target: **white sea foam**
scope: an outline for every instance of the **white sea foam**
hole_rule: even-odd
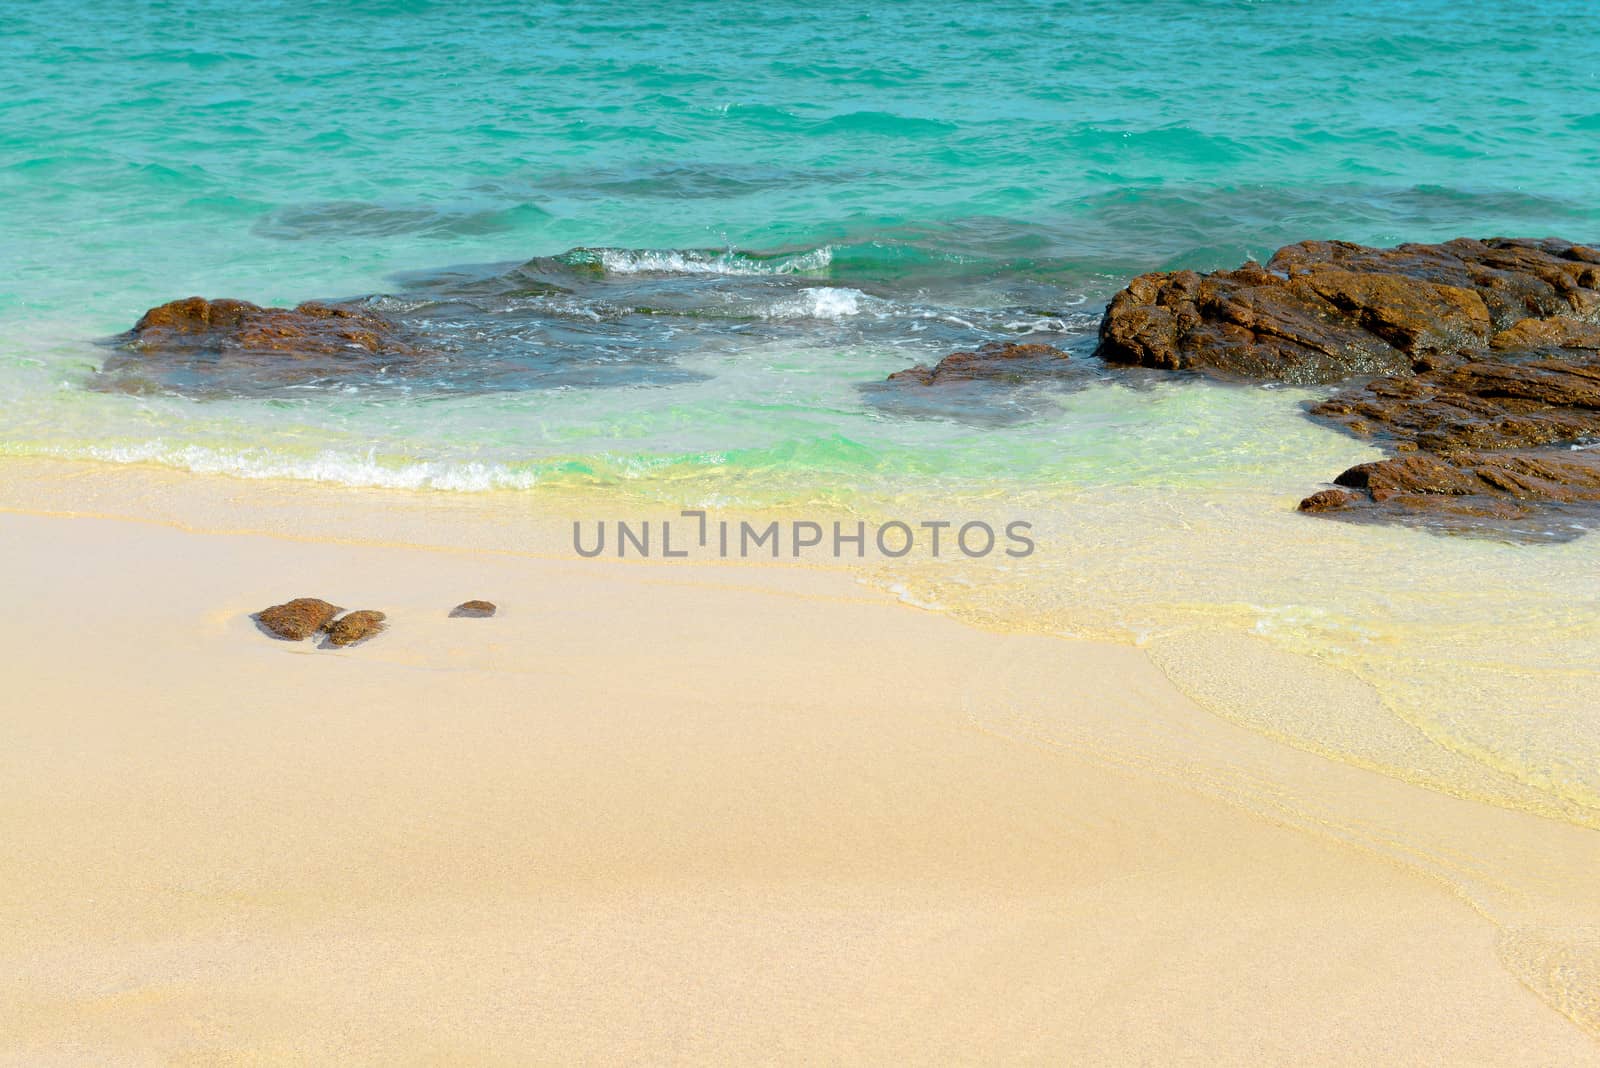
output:
[[[1015,333],[1066,333],[1069,329],[1064,319],[1049,317],[1029,320],[1010,320],[1003,324],[1007,331]]]
[[[916,608],[933,611],[941,611],[946,607],[936,599],[924,594],[920,595],[912,592],[904,583],[891,583],[886,586],[887,591],[897,598],[900,602]],[[864,585],[869,584],[864,580],[858,580]]]
[[[872,299],[860,291],[852,288],[830,288],[804,289],[794,296],[776,302],[763,313],[764,318],[776,320],[808,319],[836,320],[856,315],[867,309]]]
[[[540,483],[539,472],[480,462],[382,462],[375,453],[343,453],[327,450],[303,458],[250,449],[229,450],[197,445],[170,446],[160,440],[135,445],[95,446],[72,450],[52,450],[57,455],[119,463],[154,463],[204,474],[218,474],[247,479],[296,479],[364,488],[423,489],[463,492],[528,489]]]
[[[331,449],[300,456],[245,446],[233,449],[195,444],[179,445],[154,440],[135,444],[2,450],[10,454],[130,464],[147,463],[198,473],[257,480],[301,480],[358,488],[476,492],[527,490],[562,477],[560,462],[513,464],[460,460],[423,461],[381,457],[375,450],[343,452]],[[601,454],[590,457],[596,479],[648,482],[679,466],[707,469],[725,466],[729,460],[724,452],[706,451],[655,455]]]
[[[831,264],[834,252],[829,245],[806,252],[787,256],[758,259],[732,251],[717,253],[698,250],[637,250],[609,248],[593,250],[604,270],[611,274],[670,273],[745,276],[796,274],[823,270]]]

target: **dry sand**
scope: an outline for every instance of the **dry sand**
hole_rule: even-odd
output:
[[[1234,799],[1181,768],[1220,752],[1285,788],[1392,809],[1460,804],[1451,819],[1535,842],[1545,822],[1448,799],[1279,745],[1203,711],[1135,648],[986,632],[901,605],[834,569],[574,560],[559,503],[357,492],[84,465],[0,464],[0,655],[5,666],[0,761],[0,1064],[444,1064],[615,1063],[1576,1064],[1600,1062],[1600,1045],[1503,966],[1503,932],[1448,883],[1378,851]],[[247,613],[297,594],[390,613],[389,633],[341,652],[264,638]],[[447,619],[449,606],[477,596],[503,605],[494,620]]]

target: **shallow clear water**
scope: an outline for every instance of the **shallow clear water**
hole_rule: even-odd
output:
[[[1008,467],[1026,480],[1042,429],[1026,421],[979,436],[960,424],[901,426],[854,387],[965,344],[1036,329],[1085,340],[1103,300],[1134,272],[1167,265],[1224,266],[1313,235],[1382,243],[1479,233],[1592,235],[1597,224],[1600,16],[1581,3],[1470,11],[1441,1],[1388,5],[1382,18],[1308,3],[972,4],[947,13],[904,4],[819,3],[712,9],[623,2],[592,11],[554,4],[357,3],[313,14],[294,4],[163,3],[118,18],[80,0],[36,0],[0,16],[0,416],[5,447],[182,458],[198,445],[218,464],[391,483],[518,485],[569,460],[613,475],[700,462],[769,466],[775,450],[800,483],[813,456],[829,482],[841,448],[885,471],[971,473],[971,443],[1020,453]],[[191,292],[269,302],[412,291],[456,264],[477,275],[586,247],[607,279],[587,301],[530,301],[511,331],[529,356],[513,367],[456,366],[440,381],[360,382],[240,403],[76,395],[105,354],[86,341],[127,328],[146,306]],[[1100,466],[1142,468],[1138,450],[1109,444]],[[1091,446],[1071,419],[1050,421],[1072,453]],[[615,314],[644,303],[691,316]]]
[[[1600,238],[1600,15],[1580,2],[1474,8],[1435,0],[1342,10],[1309,3],[976,3],[949,10],[895,2],[721,5],[364,2],[308,13],[303,4],[156,3],[119,17],[79,0],[32,0],[0,13],[0,453],[159,461],[200,470],[461,491],[579,485],[646,499],[739,507],[820,503],[877,515],[1004,506],[1039,524],[1041,554],[1009,574],[934,567],[885,578],[919,598],[990,620],[1148,640],[1229,628],[1360,672],[1395,716],[1470,765],[1428,761],[1315,723],[1298,697],[1282,699],[1271,729],[1327,752],[1453,789],[1593,822],[1600,796],[1593,545],[1512,546],[1304,520],[1292,503],[1370,449],[1300,417],[1307,393],[1098,375],[1087,356],[1103,302],[1135,272],[1169,266],[1222,267],[1311,236],[1379,243],[1499,234]],[[451,358],[420,370],[297,382],[108,382],[100,343],[153,304],[193,293],[276,303],[359,296],[441,338]],[[1034,337],[1067,347],[1087,370],[1068,384],[929,401],[882,390],[888,372],[1000,337]]]

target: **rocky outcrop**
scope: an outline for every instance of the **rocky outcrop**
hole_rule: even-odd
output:
[[[274,636],[284,640],[301,641],[323,629],[341,611],[338,607],[317,598],[297,598],[288,602],[268,607],[256,614],[254,618],[261,627]]]
[[[1560,240],[1460,239],[1437,245],[1409,244],[1386,250],[1342,242],[1310,241],[1282,248],[1264,265],[1248,263],[1236,270],[1201,275],[1191,270],[1140,275],[1113,299],[1102,322],[1097,354],[1107,362],[1303,384],[1333,383],[1353,376],[1403,375],[1438,358],[1489,347],[1516,348],[1532,342],[1566,344],[1559,338],[1588,337],[1600,307],[1600,250]]]
[[[385,629],[386,614],[375,610],[359,610],[350,612],[326,626],[329,644],[335,647],[345,647],[367,639],[379,633]]]
[[[1306,242],[1279,250],[1266,264],[1207,274],[1173,272],[1140,276],[1114,299],[1102,323],[1098,354],[1109,362],[1205,373],[1222,377],[1310,384],[1368,379],[1310,408],[1310,412],[1384,448],[1392,458],[1352,468],[1300,503],[1301,512],[1397,520],[1455,529],[1481,529],[1521,537],[1566,537],[1600,516],[1600,433],[1600,250],[1561,240],[1462,240],[1379,249],[1339,242]]]
[[[1600,351],[1574,349],[1542,349],[1468,359],[1442,367],[1422,369],[1412,377],[1375,379],[1358,388],[1343,391],[1310,409],[1312,416],[1338,422],[1359,435],[1436,452],[1470,449],[1504,449],[1575,443],[1600,432]]]
[[[1476,521],[1522,521],[1573,510],[1564,506],[1579,506],[1582,514],[1591,514],[1600,502],[1600,456],[1587,452],[1559,453],[1523,450],[1510,452],[1467,451],[1443,456],[1421,453],[1355,466],[1338,476],[1335,483],[1365,492],[1347,495],[1338,508],[1371,510],[1381,517],[1402,518],[1409,516],[1434,519],[1435,525],[1468,527],[1485,525]],[[1541,531],[1524,531],[1525,536],[1559,537],[1576,531],[1558,526]],[[1306,511],[1331,509],[1314,507],[1310,497],[1300,505]]]
[[[494,616],[497,611],[497,607],[494,603],[483,600],[469,600],[458,605],[449,612],[451,618],[486,618]]]
[[[352,369],[379,369],[416,360],[425,354],[396,322],[370,309],[353,305],[306,302],[294,308],[263,307],[241,300],[191,297],[148,309],[132,330],[114,340],[117,352],[106,361],[97,385],[103,389],[140,393],[165,390],[202,395],[232,392],[257,392],[351,373]]]
[[[943,358],[933,367],[921,364],[888,375],[887,383],[929,386],[980,380],[1014,382],[1045,374],[1059,373],[1065,369],[1069,358],[1067,353],[1048,344],[1005,342],[994,341],[984,344],[974,351],[958,351]]]
[[[1554,513],[1600,513],[1600,353],[1594,349],[1548,348],[1503,351],[1441,367],[1424,369],[1407,378],[1381,378],[1342,392],[1310,409],[1312,416],[1334,422],[1396,454],[1392,459],[1359,465],[1339,474],[1334,483],[1352,490],[1336,507],[1304,501],[1302,511],[1347,511],[1379,518],[1434,518],[1438,526],[1473,526],[1485,521],[1513,524],[1554,537],[1572,529],[1541,522]]]

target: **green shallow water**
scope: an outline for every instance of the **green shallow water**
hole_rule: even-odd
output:
[[[1220,268],[1308,237],[1379,243],[1504,234],[1600,239],[1600,15],[1583,3],[1483,7],[1419,0],[1370,9],[1306,3],[973,3],[952,11],[897,2],[722,5],[360,2],[308,14],[303,5],[166,2],[116,17],[79,0],[30,0],[0,14],[0,453],[156,462],[207,472],[458,492],[586,487],[610,503],[845,509],[873,518],[985,513],[1034,521],[1041,551],[1017,564],[914,561],[878,576],[909,599],[998,624],[1146,642],[1178,681],[1242,723],[1335,757],[1438,788],[1593,826],[1600,811],[1600,619],[1592,540],[1521,546],[1306,520],[1293,502],[1372,450],[1301,417],[1308,393],[1150,378],[974,395],[949,406],[905,406],[872,390],[889,372],[997,337],[1049,339],[1085,361],[1103,302],[1136,272],[1165,267]],[[447,335],[457,356],[435,376],[364,375],[288,388],[237,380],[218,390],[101,391],[102,340],[155,303],[192,293],[276,303],[362,295]],[[1348,671],[1372,689],[1376,719],[1345,715],[1206,644],[1236,638]]]

